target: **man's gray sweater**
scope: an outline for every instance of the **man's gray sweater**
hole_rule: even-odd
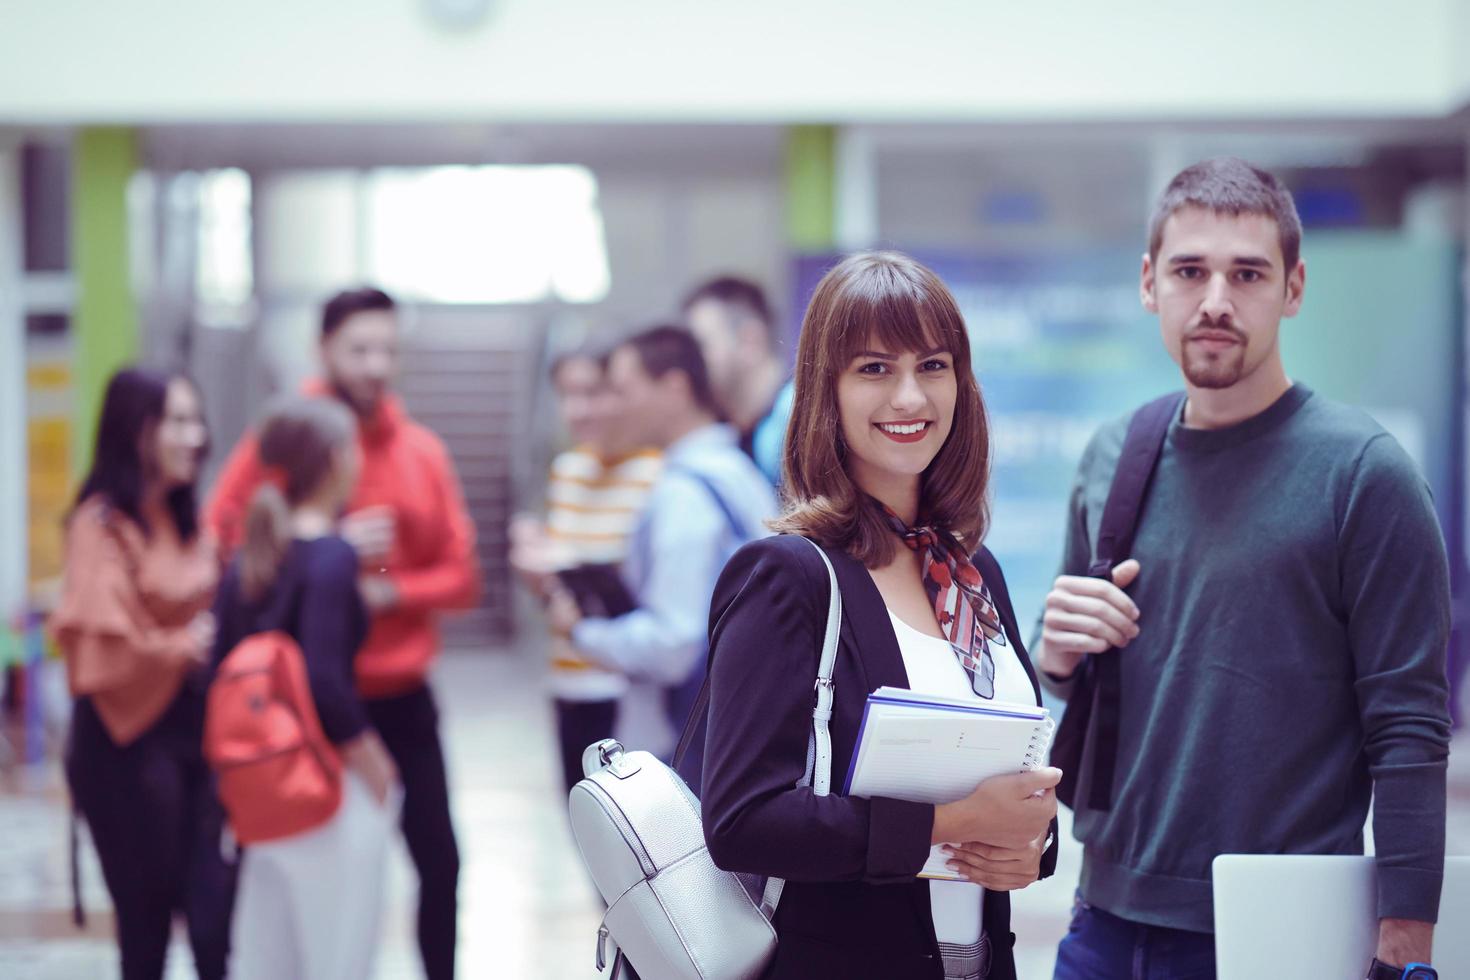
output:
[[[1089,739],[1077,793],[1076,835],[1086,846],[1081,888],[1084,901],[1135,922],[1212,932],[1211,861],[1222,853],[1361,854],[1365,819],[1373,793],[1380,917],[1436,920],[1443,864],[1449,724],[1445,660],[1450,620],[1448,573],[1442,537],[1424,480],[1401,446],[1366,415],[1295,386],[1261,414],[1224,430],[1201,430],[1172,425],[1143,510],[1133,552],[1142,570],[1128,591],[1140,608],[1140,635],[1122,650],[1121,726],[1112,810],[1086,808],[1095,740]],[[1126,417],[1099,430],[1085,452],[1072,498],[1062,573],[1085,576],[1127,425]],[[1051,684],[1064,697],[1070,684]]]

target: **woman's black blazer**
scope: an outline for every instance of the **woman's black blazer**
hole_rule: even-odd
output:
[[[775,922],[779,942],[768,980],[807,980],[822,976],[854,978],[943,978],[926,879],[916,877],[929,852],[934,806],[881,798],[866,800],[841,795],[868,693],[881,686],[910,686],[884,601],[863,565],[844,553],[828,550],[843,596],[843,623],[834,673],[831,794],[822,798],[795,786],[803,774],[814,705],[814,686],[830,591],[825,567],[807,540],[785,535],[758,540],[742,548],[726,566],[716,588],[711,608],[710,695],[701,798],[705,837],[715,864],[727,870],[787,879]],[[1009,894],[992,892],[985,897],[983,924],[993,946],[991,980],[1014,980]],[[1007,634],[1041,698],[998,564],[983,547],[974,560],[993,596]],[[1055,841],[1043,861],[1043,877],[1055,869]]]

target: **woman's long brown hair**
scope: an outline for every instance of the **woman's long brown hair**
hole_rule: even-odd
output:
[[[785,511],[771,526],[778,532],[803,534],[828,547],[840,547],[869,567],[882,567],[892,560],[897,539],[848,474],[837,397],[837,381],[858,353],[873,346],[897,354],[943,348],[952,354],[957,390],[953,424],[946,442],[922,475],[919,518],[949,530],[974,549],[987,528],[990,446],[985,405],[972,369],[968,334],[954,297],[934,273],[908,256],[890,251],[852,255],[830,270],[817,285],[805,315],[797,350],[794,405],[786,435],[783,492]]]

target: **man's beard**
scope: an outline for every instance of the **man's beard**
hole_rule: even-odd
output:
[[[1184,355],[1183,371],[1188,382],[1194,387],[1204,389],[1223,389],[1231,387],[1240,381],[1244,373],[1245,350],[1243,345],[1237,345],[1222,351],[1194,351],[1186,344]]]
[[[1182,349],[1182,368],[1188,382],[1196,388],[1217,390],[1231,387],[1240,381],[1245,372],[1246,337],[1227,322],[1222,324],[1205,323],[1186,334]],[[1237,343],[1222,350],[1208,350],[1190,342],[1195,330],[1209,330],[1213,332],[1227,332],[1235,336]]]
[[[332,383],[332,387],[338,399],[348,406],[361,420],[368,420],[374,415],[381,401],[386,389],[382,387],[376,388],[370,396],[356,394],[346,386],[334,379]]]

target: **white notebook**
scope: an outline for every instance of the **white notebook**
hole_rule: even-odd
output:
[[[848,771],[844,793],[862,798],[881,797],[935,804],[954,802],[970,794],[981,781],[991,777],[1043,766],[1055,726],[1048,710],[1035,705],[929,695],[884,686],[868,696],[854,757]],[[950,858],[936,845],[919,876],[947,880],[964,880],[945,865]]]

